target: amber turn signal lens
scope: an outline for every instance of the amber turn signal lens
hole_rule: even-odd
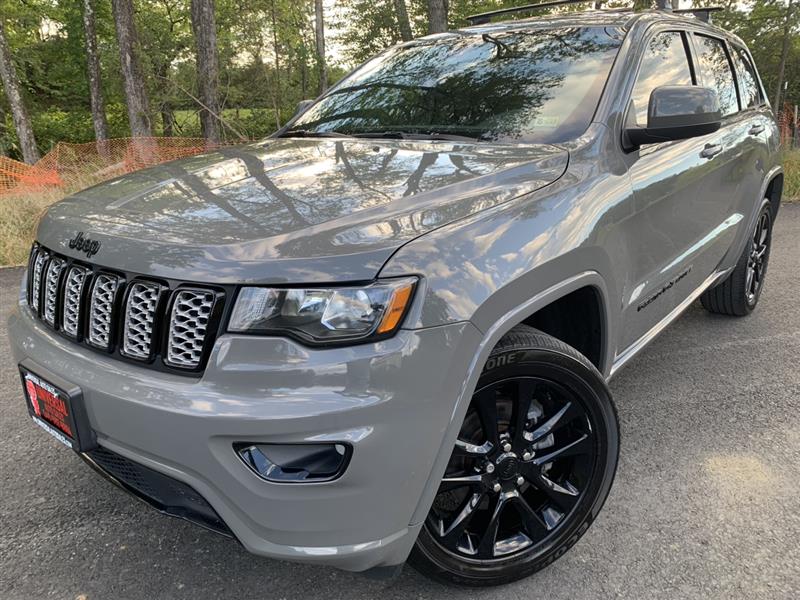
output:
[[[391,332],[397,327],[404,314],[411,297],[414,285],[413,282],[396,290],[393,295],[388,307],[378,328],[376,333],[381,334]]]

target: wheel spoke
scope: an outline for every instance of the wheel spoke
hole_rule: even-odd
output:
[[[751,267],[747,269],[746,284],[745,288],[748,294],[753,294],[753,284],[755,273],[755,267]]]
[[[525,444],[524,433],[529,411],[537,386],[533,380],[529,379],[522,379],[518,381],[517,399],[514,405],[515,414],[513,419],[514,427],[513,439],[516,444]]]
[[[760,229],[758,241],[758,245],[762,245],[765,244],[768,233],[768,229],[767,218],[765,214],[762,218],[760,225]]]
[[[477,445],[457,438],[453,453],[454,456],[470,457],[474,458],[484,456],[488,454],[492,450],[493,446],[488,440],[481,445]]]
[[[572,401],[569,401],[554,415],[546,421],[532,433],[526,433],[525,438],[530,442],[535,442],[546,436],[557,429],[568,423],[577,416],[577,411]]]
[[[473,487],[480,486],[482,482],[482,475],[478,474],[473,475],[444,477],[441,481],[438,493],[441,493],[455,489],[466,487]]]
[[[494,557],[495,545],[500,523],[500,517],[507,501],[504,493],[498,497],[488,524],[480,540],[478,547],[478,554],[482,556],[487,556]]]
[[[566,445],[565,446],[546,455],[538,456],[532,461],[536,466],[541,466],[551,462],[557,459],[586,454],[590,453],[592,449],[592,440],[587,434],[583,434],[580,438]]]
[[[442,533],[443,542],[450,544],[457,544],[459,540],[475,513],[483,497],[483,493],[479,492],[472,495],[467,500],[459,513],[447,528]]]
[[[550,501],[565,513],[573,508],[581,492],[569,483],[561,484],[553,481],[545,475],[540,473],[534,481],[534,485],[546,495]]]
[[[534,543],[539,540],[543,539],[547,534],[549,528],[543,518],[537,514],[524,498],[520,496],[513,504],[517,510],[522,520],[523,526],[528,536]]]
[[[476,398],[478,414],[486,439],[496,448],[499,444],[498,418],[497,413],[496,400],[494,392],[494,388],[490,387],[480,392]]]

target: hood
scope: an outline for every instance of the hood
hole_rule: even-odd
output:
[[[40,224],[37,239],[55,251],[77,258],[87,257],[67,245],[79,232],[100,243],[99,251],[90,260],[98,265],[161,277],[215,283],[246,283],[327,282],[372,279],[397,248],[418,236],[547,185],[562,176],[568,161],[567,151],[550,145],[499,145],[446,142],[315,138],[311,139],[272,139],[254,145],[234,147],[137,172],[85,190],[52,206]]]

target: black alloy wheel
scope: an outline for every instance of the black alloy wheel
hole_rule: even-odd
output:
[[[771,216],[769,211],[762,211],[759,216],[750,247],[750,254],[747,265],[747,273],[745,285],[746,298],[749,305],[755,305],[762,287],[766,270],[771,229]]]
[[[735,267],[726,279],[703,293],[700,298],[703,308],[713,313],[734,316],[745,316],[750,314],[755,308],[763,291],[770,256],[774,211],[769,199],[765,198],[762,202],[755,224],[748,237],[744,248]]]
[[[486,365],[505,364],[501,368],[485,369],[468,410],[411,562],[430,575],[467,585],[491,585],[519,579],[552,562],[584,533],[608,494],[616,465],[618,446],[617,418],[602,376],[579,352],[529,327],[520,326],[503,339]]]

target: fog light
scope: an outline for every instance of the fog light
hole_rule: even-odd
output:
[[[241,442],[234,444],[234,450],[243,461],[256,475],[268,481],[281,483],[290,482],[320,482],[334,480],[343,473],[349,460],[352,450],[347,444],[261,444]]]

